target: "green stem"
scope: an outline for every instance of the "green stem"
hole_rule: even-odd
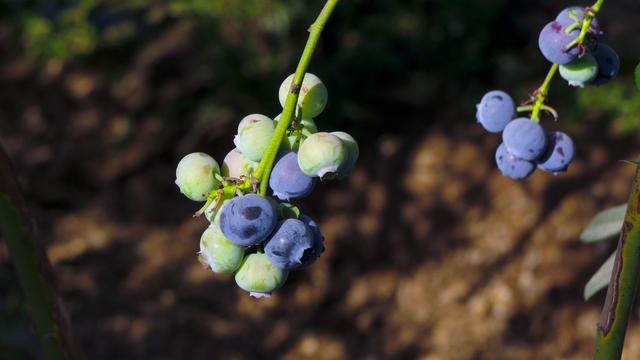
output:
[[[44,249],[37,243],[27,210],[16,181],[8,159],[0,145],[0,237],[6,244],[17,274],[34,327],[47,359],[78,359],[82,357],[80,348],[73,338],[68,317],[60,297],[57,292],[53,275],[53,271]]]
[[[588,34],[591,27],[592,22],[595,16],[600,10],[605,0],[597,0],[595,4],[590,7],[586,12],[579,36],[571,43],[568,45],[567,49],[569,49],[576,45],[583,44],[587,34]]]
[[[640,259],[638,255],[640,251],[640,168],[637,168],[633,183],[623,227],[618,243],[614,267],[601,317],[597,327],[596,347],[594,356],[595,360],[603,360],[620,359],[622,353],[628,321],[630,316],[640,276]]]
[[[553,64],[547,74],[543,83],[537,90],[535,94],[536,99],[532,111],[531,116],[531,120],[535,122],[539,122],[539,113],[543,106],[546,99],[551,82],[558,70],[559,66],[558,64]]]
[[[311,26],[309,37],[297,66],[290,90],[287,96],[282,114],[274,133],[273,137],[259,165],[255,175],[260,181],[260,185],[259,194],[264,196],[267,192],[269,178],[277,153],[286,134],[286,131],[292,121],[298,99],[301,86],[307,69],[323,29],[339,0],[328,0],[315,21]]]

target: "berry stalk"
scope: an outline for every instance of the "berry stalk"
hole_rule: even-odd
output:
[[[597,0],[595,4],[588,8],[586,12],[584,21],[582,26],[581,31],[574,43],[570,44],[568,48],[574,46],[583,44],[584,41],[591,27],[592,22],[596,15],[600,10],[605,0]]]
[[[553,79],[559,68],[559,64],[553,64],[548,72],[542,85],[536,90],[535,97],[535,103],[534,103],[531,115],[531,120],[535,122],[539,122],[539,113],[543,106],[546,99],[551,82]]]
[[[269,177],[274,164],[275,159],[279,149],[293,118],[301,87],[305,74],[322,32],[326,24],[339,0],[328,0],[315,21],[309,28],[310,34],[296,69],[295,75],[285,103],[281,118],[276,128],[272,139],[261,161],[255,174],[260,183],[259,194],[265,196],[268,189]]]
[[[614,267],[601,317],[597,327],[596,347],[593,359],[602,360],[620,359],[622,353],[628,322],[634,302],[640,276],[640,260],[638,256],[640,248],[640,168],[637,168],[630,196],[622,230],[616,251]]]

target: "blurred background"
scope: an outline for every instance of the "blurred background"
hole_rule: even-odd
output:
[[[316,122],[322,130],[351,132],[361,144],[361,158],[354,174],[344,181],[323,183],[298,207],[318,221],[326,238],[326,252],[312,268],[291,274],[286,285],[270,299],[254,300],[236,286],[231,276],[218,276],[201,267],[196,254],[207,220],[190,217],[199,206],[183,197],[173,183],[176,163],[188,152],[203,151],[220,160],[230,150],[238,121],[249,113],[279,114],[277,91],[282,80],[293,72],[311,24],[324,2],[289,0],[132,0],[29,1],[0,0],[0,142],[10,155],[58,278],[77,335],[88,359],[391,359],[583,359],[591,356],[603,293],[584,303],[581,288],[613,249],[613,242],[589,247],[577,239],[588,219],[598,211],[626,201],[634,168],[617,160],[639,158],[640,94],[634,90],[631,73],[640,56],[640,2],[631,0],[606,1],[600,19],[605,41],[620,53],[622,72],[612,84],[599,88],[571,89],[558,77],[552,86],[550,102],[560,111],[560,121],[543,120],[546,129],[562,129],[576,140],[577,158],[567,173],[557,176],[538,172],[523,183],[501,177],[493,159],[500,137],[486,133],[475,122],[475,105],[486,91],[498,88],[523,101],[541,83],[549,66],[537,50],[537,34],[564,6],[589,4],[582,1],[353,0],[340,2],[323,36],[309,70],[322,78],[329,89],[329,105]],[[5,244],[0,242],[0,358],[29,359],[40,357]],[[626,359],[640,359],[640,342],[626,341]],[[640,337],[639,312],[632,317],[628,340]]]

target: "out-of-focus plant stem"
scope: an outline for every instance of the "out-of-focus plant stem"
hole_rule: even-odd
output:
[[[622,352],[628,323],[636,293],[640,274],[640,168],[637,168],[634,179],[622,230],[617,247],[614,267],[601,317],[597,327],[596,347],[594,356],[595,360],[605,360],[620,359]]]
[[[43,348],[43,352],[47,359],[82,359],[81,351],[72,334],[69,319],[55,285],[53,270],[43,248],[36,241],[34,229],[8,158],[0,144],[0,239],[6,243],[19,280],[34,327]]]

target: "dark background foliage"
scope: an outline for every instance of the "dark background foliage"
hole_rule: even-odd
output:
[[[601,297],[583,303],[580,288],[611,249],[582,246],[576,238],[588,218],[599,209],[625,201],[631,170],[616,161],[637,156],[640,97],[633,87],[630,74],[637,63],[640,6],[636,0],[606,2],[600,20],[606,32],[603,40],[618,50],[623,63],[621,74],[610,86],[575,90],[556,79],[550,100],[562,114],[558,124],[545,119],[545,127],[570,132],[579,147],[576,162],[566,175],[537,174],[521,184],[500,177],[492,159],[500,137],[484,134],[474,120],[475,104],[487,89],[503,88],[522,101],[542,81],[548,67],[537,49],[538,30],[569,2],[546,1],[358,0],[340,2],[322,38],[310,69],[326,82],[331,100],[318,122],[321,129],[350,131],[360,142],[360,167],[348,181],[322,184],[310,198],[300,202],[301,209],[319,220],[329,249],[311,270],[292,274],[286,286],[270,300],[253,300],[236,288],[232,278],[214,275],[199,267],[195,254],[205,221],[189,217],[198,205],[181,197],[173,183],[175,165],[186,152],[206,151],[220,161],[230,148],[237,123],[246,113],[278,114],[277,90],[281,80],[292,72],[322,1],[226,0],[113,1],[105,0],[53,1],[7,0],[0,2],[0,141],[9,153],[36,218],[41,237],[54,264],[80,340],[89,359],[204,358],[410,358],[438,359],[509,358],[583,358],[590,355]],[[9,358],[38,358],[6,249],[0,244],[0,354]],[[629,358],[640,357],[640,344],[627,343]],[[640,335],[636,315],[629,336]]]

